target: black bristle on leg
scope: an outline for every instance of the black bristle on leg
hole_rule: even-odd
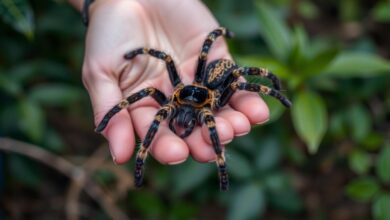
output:
[[[167,104],[167,105],[162,106],[158,112],[156,114],[153,121],[148,130],[140,148],[137,153],[135,164],[134,178],[135,186],[139,188],[142,184],[143,180],[143,172],[145,161],[148,155],[148,149],[154,138],[157,132],[160,125],[161,121],[166,119],[174,111],[174,107],[171,105]]]
[[[281,83],[278,77],[271,72],[264,68],[252,67],[241,67],[235,70],[235,76],[237,77],[241,75],[251,75],[264,77],[268,79],[272,82],[273,89],[280,91],[281,87]]]
[[[99,133],[103,131],[106,127],[113,116],[123,109],[128,107],[127,106],[140,100],[145,97],[150,96],[155,100],[161,105],[165,105],[168,101],[166,97],[162,92],[155,88],[150,87],[141,90],[129,96],[124,100],[122,100],[122,101],[107,112],[95,130],[95,131]]]
[[[287,99],[287,98],[280,94],[280,92],[271,89],[269,93],[269,95],[274,97],[280,101],[284,106],[289,108],[289,107],[293,106],[292,105],[291,101]]]
[[[225,163],[223,164],[217,164],[218,168],[219,176],[220,186],[220,190],[223,191],[228,191],[229,187],[229,180],[227,170],[226,164]]]
[[[235,36],[234,32],[233,32],[228,29],[226,29],[226,35],[224,35],[228,38],[233,38]]]
[[[140,54],[143,54],[144,52],[144,48],[138,48],[129,52],[124,55],[124,58],[128,60],[131,59],[132,59],[136,56]]]
[[[137,156],[136,161],[134,174],[135,180],[134,179],[136,188],[137,187],[141,187],[143,182],[143,170],[144,160],[138,157]]]
[[[267,77],[269,79],[270,79],[273,85],[274,89],[280,91],[281,87],[281,83],[277,76],[272,73],[273,72],[268,72]]]
[[[138,48],[128,52],[124,55],[124,59],[128,60],[132,59],[138,55],[142,54],[146,54],[154,57],[158,59],[163,60],[166,64],[167,71],[172,84],[174,87],[182,83],[179,76],[173,60],[171,56],[162,51],[144,47],[146,48]]]
[[[264,94],[269,95],[279,100],[284,106],[289,108],[290,107],[292,106],[292,103],[278,91],[276,90],[263,85],[259,85],[252,83],[238,83],[233,87],[240,90],[244,90],[254,92],[259,92]]]
[[[101,133],[106,127],[111,118],[122,109],[119,105],[116,105],[107,113],[106,114],[103,118],[101,122],[100,122],[95,130],[95,132]]]
[[[199,83],[201,83],[203,80],[206,68],[207,58],[210,49],[212,45],[218,37],[223,36],[228,37],[226,38],[231,38],[234,36],[233,32],[232,32],[227,29],[223,27],[219,27],[208,34],[202,46],[201,52],[198,59],[198,62],[195,75],[194,82]]]
[[[226,164],[223,154],[224,154],[220,142],[216,128],[215,120],[213,115],[211,111],[210,110],[205,108],[200,111],[199,114],[198,118],[204,123],[205,123],[209,130],[210,140],[211,138],[212,145],[217,156],[216,164],[217,164],[219,178],[220,186],[221,191],[227,191],[229,187],[229,182]]]

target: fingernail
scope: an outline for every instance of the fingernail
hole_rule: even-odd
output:
[[[234,135],[237,137],[243,136],[248,134],[250,132],[248,131],[238,134]]]
[[[167,163],[170,165],[176,165],[182,163],[186,161],[186,159],[183,159],[183,160],[172,162]]]
[[[260,122],[256,123],[256,125],[260,125],[264,124],[269,121],[269,118],[265,120]]]
[[[225,141],[220,144],[224,144],[222,145],[226,144],[230,143],[233,139],[230,139],[230,140]]]
[[[112,159],[115,165],[116,164],[117,166],[116,158],[114,154],[112,149],[111,148],[110,146],[109,148]]]

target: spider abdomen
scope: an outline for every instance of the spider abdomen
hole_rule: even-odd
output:
[[[214,61],[213,61],[208,64],[207,67],[205,75],[204,83],[208,88],[213,89],[217,88],[224,84],[228,78],[232,76],[232,71],[237,68],[237,66],[233,61],[225,59],[219,59]]]

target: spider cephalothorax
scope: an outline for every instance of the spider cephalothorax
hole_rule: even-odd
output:
[[[199,58],[194,80],[191,85],[184,85],[181,81],[177,72],[172,58],[164,52],[152,49],[144,48],[135,49],[125,54],[124,59],[129,60],[140,54],[148,54],[152,56],[165,61],[170,80],[174,88],[174,92],[171,96],[167,97],[160,91],[155,88],[146,88],[129,96],[111,109],[104,117],[96,129],[97,133],[103,131],[112,117],[122,109],[127,108],[127,106],[145,97],[150,96],[156,100],[161,106],[156,114],[152,123],[141,145],[136,157],[135,176],[135,182],[136,186],[141,186],[143,178],[143,166],[148,153],[149,147],[159,127],[162,120],[169,119],[169,128],[176,134],[183,138],[189,136],[196,125],[204,124],[208,127],[211,141],[215,152],[217,156],[216,160],[220,181],[220,186],[221,190],[227,190],[229,185],[224,153],[222,149],[216,129],[213,111],[217,111],[222,107],[226,105],[233,94],[238,90],[243,90],[266,94],[278,99],[281,103],[287,107],[291,106],[291,102],[280,93],[280,82],[276,76],[264,68],[250,67],[239,67],[232,60],[220,59],[211,62],[206,66],[208,52],[213,42],[220,36],[232,37],[232,33],[226,29],[221,27],[210,32],[203,44]],[[246,75],[255,75],[268,78],[272,82],[273,88],[268,87],[260,84],[255,84],[238,81],[239,77]]]

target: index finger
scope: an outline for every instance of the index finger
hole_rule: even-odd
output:
[[[88,74],[84,73],[83,77],[83,81],[90,97],[94,114],[95,125],[97,126],[102,120],[105,114],[122,100],[122,92],[115,80],[108,78],[105,74],[98,70],[92,73],[90,71]],[[131,122],[129,113],[125,110],[121,110],[110,119],[106,127],[101,134],[108,140],[111,154],[114,162],[120,164],[128,161],[132,154],[134,149],[134,144],[135,140],[133,132],[133,127]]]

